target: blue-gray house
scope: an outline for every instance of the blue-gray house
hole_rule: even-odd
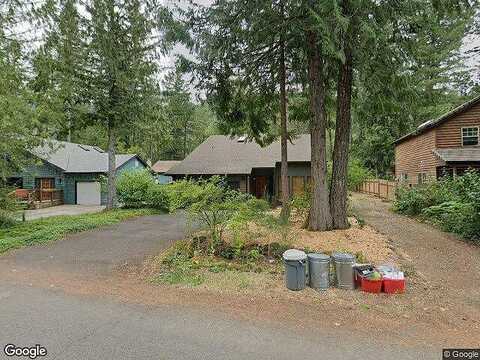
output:
[[[108,171],[108,154],[100,147],[53,140],[50,140],[28,152],[32,155],[34,164],[27,167],[20,173],[9,179],[9,183],[17,187],[17,196],[36,203],[36,208],[42,204],[61,204],[101,205],[106,203],[106,192],[101,181]],[[126,171],[145,169],[149,166],[138,156],[134,154],[118,154],[116,157],[117,177]]]

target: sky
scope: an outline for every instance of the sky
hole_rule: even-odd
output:
[[[480,54],[474,55],[467,52],[473,48],[480,47],[480,36],[466,36],[462,47],[462,51],[467,57],[464,64],[471,70],[472,76],[478,80],[480,76]],[[27,41],[28,46],[28,50],[33,50],[40,44],[36,39],[41,38],[41,28],[36,27],[27,23],[23,23],[14,31],[17,33],[21,33],[23,38]],[[182,55],[188,57],[192,56],[186,48],[182,45],[176,45],[170,54],[159,59],[160,66],[162,70],[160,77],[161,78],[170,70],[174,68],[174,63],[176,55]],[[185,8],[191,2],[203,6],[208,6],[213,3],[214,0],[161,0],[164,5],[173,7],[177,5]]]

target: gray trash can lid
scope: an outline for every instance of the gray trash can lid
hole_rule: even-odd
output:
[[[353,255],[346,253],[341,253],[335,252],[337,253],[333,253],[332,256],[336,262],[353,262],[355,261],[355,257]]]
[[[306,253],[302,251],[295,249],[288,249],[290,250],[286,250],[283,254],[283,259],[287,261],[290,260],[290,261],[294,261],[305,260],[307,257]]]
[[[327,255],[322,253],[310,253],[307,255],[309,260],[313,261],[322,262],[326,262],[330,261],[330,256]]]

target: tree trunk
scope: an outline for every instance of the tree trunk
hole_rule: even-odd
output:
[[[108,186],[107,195],[107,200],[106,209],[110,210],[117,206],[116,205],[116,158],[115,145],[116,141],[115,130],[113,125],[110,120],[108,123],[108,177],[107,188]]]
[[[335,139],[334,152],[333,156],[332,179],[330,193],[330,204],[334,228],[339,229],[344,229],[349,227],[347,216],[347,204],[348,188],[347,189],[349,149],[351,126],[351,107],[353,72],[353,59],[352,38],[351,34],[352,30],[352,23],[344,36],[343,45],[345,57],[345,61],[339,63],[339,77],[337,87],[337,107]],[[348,0],[343,0],[343,11],[345,15],[349,16],[350,12]]]
[[[184,131],[183,148],[183,158],[182,160],[186,158],[187,150],[187,139],[188,123],[189,122],[185,121],[184,126]]]
[[[286,83],[285,49],[285,41],[283,32],[280,36],[280,48],[279,71],[280,99],[280,110],[281,132],[281,169],[282,209],[280,216],[284,222],[288,221],[290,213],[290,208],[289,204],[290,198],[288,178],[288,149],[287,117],[287,106]]]
[[[324,231],[332,228],[332,219],[330,211],[327,178],[326,143],[326,130],[327,126],[326,122],[325,101],[325,85],[323,75],[323,63],[317,37],[313,31],[308,31],[307,36],[308,60],[308,68],[310,96],[310,108],[312,117],[310,126],[311,142],[311,158],[312,198],[310,211],[308,221],[308,229],[315,231]]]

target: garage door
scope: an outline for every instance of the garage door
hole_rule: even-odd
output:
[[[99,182],[77,182],[77,204],[82,205],[101,205],[101,187]]]

